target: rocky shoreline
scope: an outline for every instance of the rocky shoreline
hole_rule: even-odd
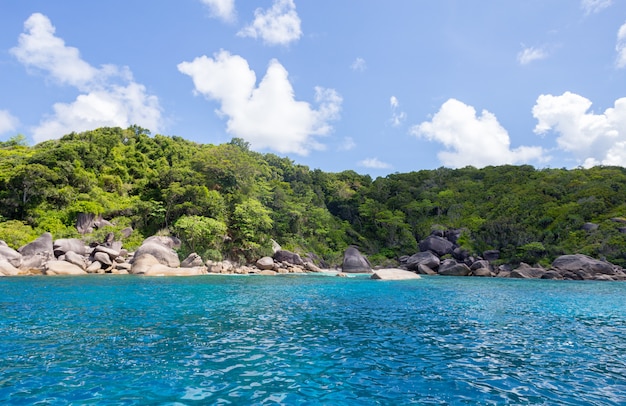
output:
[[[204,260],[195,253],[181,261],[176,251],[181,242],[175,237],[157,236],[148,237],[134,253],[124,249],[121,241],[115,241],[111,232],[102,243],[87,245],[80,239],[54,239],[50,233],[45,233],[34,241],[15,250],[9,247],[4,241],[0,241],[0,276],[45,275],[130,274],[148,276],[187,276],[219,274],[258,275],[298,274],[331,272],[339,276],[357,273],[372,273],[372,279],[418,279],[420,275],[465,276],[534,279],[582,280],[626,281],[626,271],[617,265],[580,254],[564,255],[556,258],[549,269],[522,263],[518,266],[494,265],[498,258],[498,251],[489,251],[477,258],[471,257],[457,246],[452,233],[435,232],[420,242],[420,252],[399,259],[399,266],[394,268],[375,269],[356,247],[349,247],[345,252],[341,268],[334,270],[321,269],[311,257],[303,259],[297,254],[275,247],[273,256],[260,258],[253,264],[241,265],[228,261],[218,261]]]

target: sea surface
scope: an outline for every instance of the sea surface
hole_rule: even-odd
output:
[[[488,279],[437,276],[408,281],[376,281],[363,277],[343,278],[327,276],[217,276],[154,278],[112,275],[92,275],[83,277],[8,277],[0,279],[0,404],[17,405],[154,405],[257,405],[273,404],[332,405],[501,405],[506,404],[581,405],[626,405],[626,283]]]

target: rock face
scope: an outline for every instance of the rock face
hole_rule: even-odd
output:
[[[423,251],[415,254],[409,257],[404,264],[407,269],[413,271],[419,271],[419,266],[424,265],[433,270],[438,268],[440,264],[440,258],[431,251]]]
[[[0,276],[15,276],[20,274],[20,270],[7,261],[3,259],[0,259]]]
[[[514,270],[510,272],[509,277],[512,278],[524,279],[541,278],[546,274],[546,270],[542,268],[539,268],[527,266],[525,267],[521,267]]]
[[[394,268],[389,269],[383,269],[375,270],[370,279],[385,280],[401,280],[420,279],[420,276],[412,272],[400,269]]]
[[[18,251],[14,250],[8,246],[0,245],[0,260],[5,260],[9,263],[14,267],[19,268],[22,263],[22,255]]]
[[[148,239],[135,251],[135,259],[147,254],[152,256],[158,260],[162,264],[171,267],[176,268],[180,266],[180,260],[174,249],[156,239]]]
[[[53,244],[52,235],[49,233],[44,233],[38,238],[34,241],[19,248],[18,251],[22,256],[43,255],[52,255],[54,251],[53,248]]]
[[[200,267],[204,266],[204,264],[202,258],[196,253],[190,253],[189,256],[182,261],[180,266],[183,268],[187,268]]]
[[[486,268],[477,268],[471,270],[471,274],[472,276],[483,277],[489,277],[493,276],[493,274],[490,269]]]
[[[88,254],[90,250],[80,239],[58,239],[54,241],[53,246],[54,255],[57,257],[71,251],[77,254],[82,255]]]
[[[419,243],[419,248],[422,252],[426,251],[430,251],[439,256],[440,257],[447,254],[451,254],[454,248],[454,244],[450,241],[444,238],[439,236],[431,235]]]
[[[593,279],[602,280],[626,280],[626,275],[622,269],[619,269],[614,265],[604,261],[597,260],[582,254],[574,254],[572,255],[564,255],[555,259],[552,264],[552,268],[560,274],[565,279],[572,279],[589,280]]]
[[[87,272],[75,265],[65,261],[60,261],[47,261],[45,268],[45,275],[86,275]]]
[[[274,261],[279,262],[284,262],[295,265],[303,265],[304,263],[300,255],[286,250],[281,249],[275,252],[273,256]]]
[[[450,259],[442,262],[440,266],[438,271],[439,275],[456,276],[468,276],[471,272],[470,268],[466,264],[462,263],[458,263],[454,260]]]
[[[274,259],[271,257],[266,257],[268,256],[264,257],[263,257],[256,261],[256,266],[261,270],[273,270],[275,265],[274,264]]]
[[[187,268],[175,267],[171,267],[161,263],[159,259],[147,253],[145,253],[135,259],[132,265],[131,272],[133,274],[148,276],[193,276],[207,274],[207,268],[203,266],[201,267],[191,267]]]
[[[574,272],[579,271],[583,271],[587,273],[594,274],[598,273],[610,275],[616,274],[615,273],[614,267],[609,263],[597,260],[582,254],[576,254],[572,255],[564,255],[557,258],[552,262],[552,267],[558,270]]]
[[[347,248],[344,254],[342,265],[342,271],[345,273],[371,273],[372,271],[371,265],[365,256],[363,256],[357,248],[352,246],[352,247]]]

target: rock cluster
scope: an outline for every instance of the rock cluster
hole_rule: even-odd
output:
[[[181,262],[175,249],[180,247],[181,241],[174,237],[154,236],[146,239],[136,251],[130,252],[123,248],[121,241],[115,241],[112,233],[102,243],[87,245],[80,239],[53,239],[51,233],[45,233],[34,241],[15,250],[0,240],[0,276],[33,275],[78,275],[112,273],[151,276],[183,276],[217,274],[245,274],[272,275],[294,273],[317,273],[323,271],[315,264],[312,256],[303,259],[298,254],[285,250],[277,246],[273,255],[259,259],[253,264],[244,266],[228,261],[205,261],[194,252]],[[372,273],[372,279],[415,279],[419,274],[434,275],[581,280],[626,280],[626,271],[617,265],[580,254],[564,255],[555,259],[550,268],[545,268],[522,263],[515,267],[494,265],[500,254],[495,250],[487,251],[477,258],[470,256],[457,245],[458,232],[447,232],[436,232],[419,242],[420,252],[400,258],[400,269],[373,269],[366,257],[355,247],[350,247],[345,251],[341,271],[337,276],[346,276],[351,273]]]
[[[203,261],[199,255],[192,253],[181,262],[176,251],[180,247],[181,241],[174,237],[153,236],[146,239],[136,251],[130,252],[123,248],[121,242],[114,240],[113,234],[109,234],[104,242],[88,246],[80,239],[53,239],[51,233],[45,233],[34,241],[16,250],[12,249],[4,242],[0,240],[0,276],[33,275],[78,275],[111,273],[112,274],[131,274],[147,276],[185,276],[215,274],[249,274],[272,275],[288,273],[306,273],[323,271],[312,262],[303,260],[299,255],[285,250],[277,250],[273,257],[265,257],[258,260],[254,265],[244,266],[228,261]]]
[[[485,251],[481,257],[476,258],[471,256],[455,243],[459,233],[453,230],[446,232],[436,231],[419,243],[420,252],[400,258],[401,268],[420,274],[434,275],[492,277],[576,280],[626,280],[626,271],[619,266],[581,254],[564,255],[556,258],[548,269],[537,265],[533,266],[523,263],[514,268],[507,266],[497,266],[493,264],[499,257],[499,251],[495,250]]]

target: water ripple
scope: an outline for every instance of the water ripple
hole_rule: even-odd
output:
[[[120,276],[95,278],[6,278],[0,281],[0,373],[0,403],[21,404],[247,404],[322,404],[343,405],[416,404],[470,404],[617,405],[626,403],[626,284],[480,280],[469,278],[429,278],[408,282],[377,282],[359,278],[297,277],[258,278],[254,277],[172,278],[146,279]]]

